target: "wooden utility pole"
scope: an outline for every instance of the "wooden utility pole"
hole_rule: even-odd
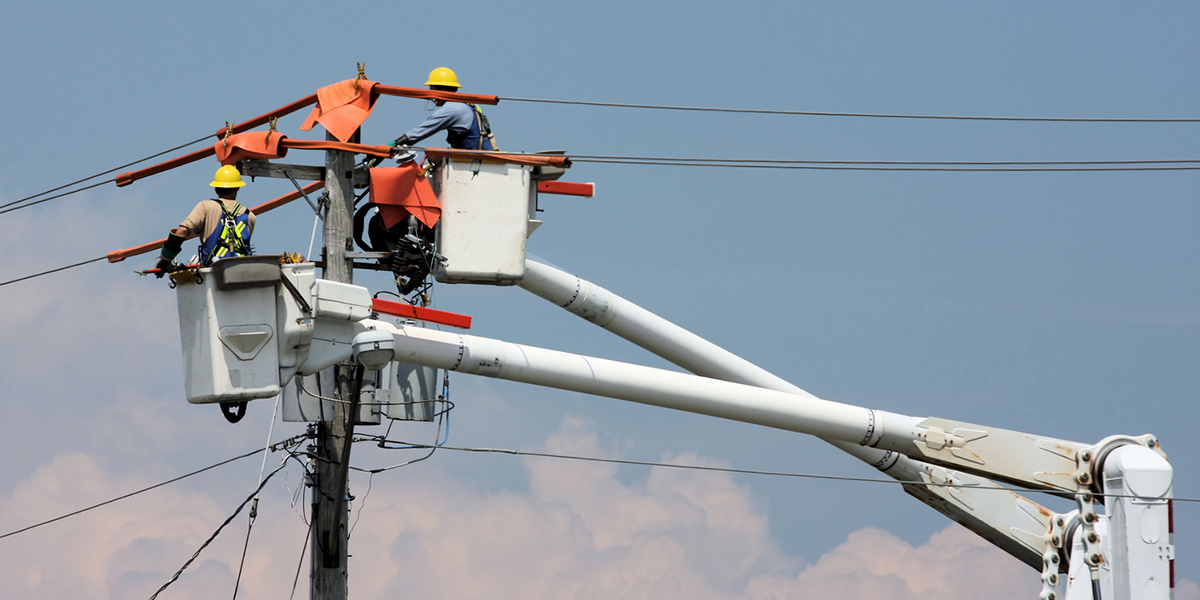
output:
[[[310,540],[311,600],[348,600],[347,525],[348,470],[357,402],[357,391],[353,390],[356,368],[354,362],[345,362],[321,374],[326,377],[332,376],[337,385],[332,420],[318,422],[317,457],[312,492],[312,511]],[[328,280],[346,283],[353,283],[352,261],[346,256],[352,245],[354,191],[352,180],[355,154],[337,150],[326,150],[326,186],[328,201],[325,207],[323,232],[325,265],[323,277]],[[333,136],[327,134],[327,139],[334,140]]]

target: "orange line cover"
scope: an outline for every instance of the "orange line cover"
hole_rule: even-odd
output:
[[[384,157],[390,157],[393,148],[386,145],[369,145],[328,140],[304,140],[286,138],[280,141],[280,146],[284,148],[309,149],[319,149],[324,150],[333,149]]]
[[[119,262],[131,257],[148,253],[161,248],[166,243],[166,238],[147,243],[127,249],[114,250],[107,253],[108,262],[112,263]],[[295,191],[250,209],[255,215],[259,215],[295,200],[302,196],[299,191]],[[319,181],[310,184],[301,189],[306,193],[311,193],[324,186],[324,182]],[[193,235],[186,239],[191,239],[197,236]]]
[[[243,160],[252,159],[273,159],[286,157],[287,148],[279,146],[286,137],[276,132],[247,132],[232,135],[228,138],[218,142],[213,146],[216,156],[222,165],[233,165]]]
[[[518,154],[490,151],[481,151],[434,148],[426,148],[425,151],[428,158],[447,158],[467,160],[479,160],[483,161],[536,166],[550,166],[562,168],[569,168],[572,164],[569,157],[561,155]]]
[[[499,96],[492,96],[433,90],[390,86],[380,84],[375,87],[376,92],[384,95],[425,99],[436,99],[477,104],[494,105],[499,104]]]

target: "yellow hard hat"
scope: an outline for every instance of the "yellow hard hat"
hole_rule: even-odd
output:
[[[227,165],[219,168],[214,175],[214,179],[210,184],[211,187],[222,188],[238,188],[246,185],[236,167],[232,165]]]
[[[424,84],[427,86],[443,86],[461,88],[455,73],[450,68],[440,67],[435,69],[430,73],[428,81]]]

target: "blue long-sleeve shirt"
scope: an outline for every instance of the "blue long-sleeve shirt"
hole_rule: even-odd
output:
[[[437,107],[423,123],[403,134],[413,141],[419,141],[443,130],[447,131],[447,142],[451,148],[475,150],[481,148],[479,125],[474,109],[471,105],[457,102],[447,102],[441,106]],[[486,138],[482,138],[482,150],[493,150],[490,141]]]

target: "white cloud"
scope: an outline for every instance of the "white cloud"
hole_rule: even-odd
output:
[[[361,517],[351,537],[351,591],[353,598],[725,598],[772,599],[834,597],[892,600],[969,595],[978,599],[1036,598],[1038,574],[954,524],[915,546],[880,528],[862,528],[810,565],[785,553],[771,536],[768,520],[748,489],[727,474],[655,467],[643,478],[618,477],[616,465],[527,457],[528,491],[484,490],[437,469],[436,458],[419,466],[376,475],[368,496],[363,478],[353,482]],[[0,567],[9,595],[26,598],[146,598],[163,583],[233,509],[228,490],[248,487],[241,472],[205,479],[209,491],[193,492],[182,486],[166,488],[0,541],[7,557]],[[67,453],[37,468],[0,500],[0,526],[5,532],[152,483],[148,475],[116,476],[91,457]],[[242,597],[284,597],[290,590],[306,528],[288,504],[280,476],[265,493],[242,580]],[[240,515],[172,588],[167,598],[210,598],[231,594],[245,532],[246,514]],[[610,457],[586,423],[569,419],[544,442],[546,452]],[[687,454],[663,459],[668,462],[720,465],[718,460]],[[1183,580],[1176,593],[1180,600],[1200,599],[1196,584]],[[307,586],[307,565],[299,583],[301,597]]]

